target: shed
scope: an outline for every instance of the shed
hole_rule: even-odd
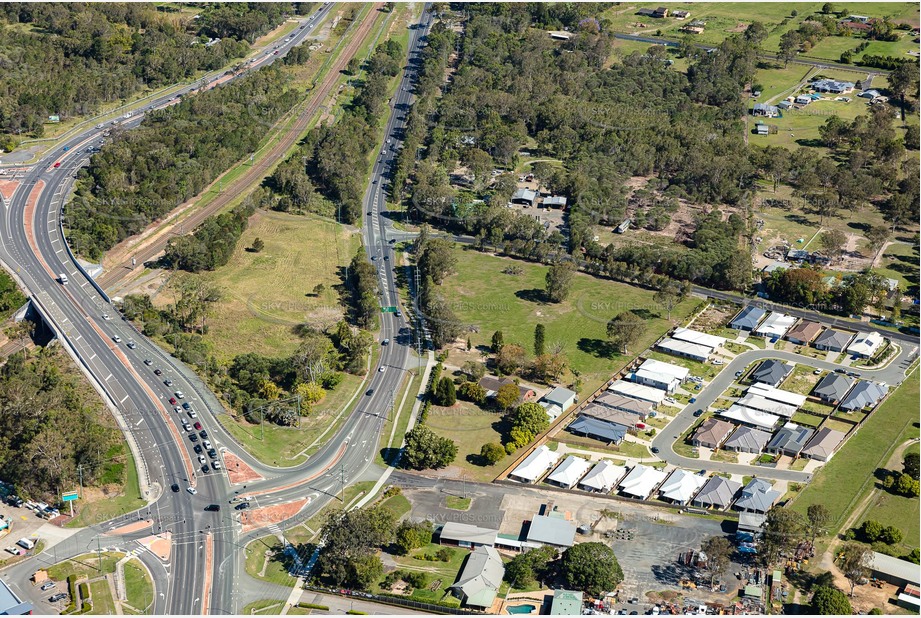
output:
[[[564,412],[575,403],[577,396],[574,391],[561,387],[555,387],[548,393],[541,398],[542,401],[558,405]]]
[[[565,209],[567,204],[567,198],[563,196],[550,196],[543,199],[542,205],[546,208],[556,208]]]
[[[537,196],[536,192],[532,190],[523,188],[518,188],[513,194],[510,201],[515,204],[519,204],[529,206],[533,206]]]
[[[786,418],[792,417],[797,410],[797,406],[791,405],[776,401],[771,400],[756,394],[747,394],[738,400],[738,405],[769,413]]]
[[[737,530],[740,531],[760,533],[763,529],[766,517],[762,514],[746,512],[739,513],[739,517],[737,525]]]
[[[768,125],[761,123],[757,123],[755,126],[755,134],[761,136],[765,136],[770,134],[770,129]]]
[[[798,105],[807,105],[812,102],[813,99],[807,95],[804,94],[796,96],[796,97],[794,102]]]
[[[921,566],[916,564],[877,552],[873,552],[873,556],[870,566],[873,576],[898,586],[912,585],[917,586],[921,585]]]
[[[576,531],[576,524],[561,517],[555,517],[547,515],[535,515],[531,520],[526,539],[531,542],[565,548],[571,547],[574,543]]]
[[[745,393],[760,396],[770,400],[775,401],[797,407],[801,407],[807,399],[806,395],[802,395],[774,387],[767,384],[759,383],[755,383],[750,386]]]

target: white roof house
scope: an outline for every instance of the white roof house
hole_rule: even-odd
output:
[[[657,469],[640,464],[638,464],[631,471],[619,484],[620,491],[626,495],[642,499],[648,498],[659,484],[666,478],[667,474]]]
[[[797,320],[795,317],[778,312],[771,312],[768,316],[753,332],[757,335],[761,336],[774,337],[780,338],[792,327]]]
[[[533,483],[543,476],[546,472],[554,466],[559,459],[560,455],[550,449],[546,445],[542,445],[534,450],[531,454],[526,457],[518,467],[510,473],[509,477],[527,483]]]
[[[773,414],[787,418],[792,417],[797,410],[797,406],[790,405],[775,401],[770,400],[758,395],[748,394],[738,400],[738,405]]]
[[[670,392],[673,392],[689,375],[690,371],[686,368],[652,359],[646,359],[633,374],[633,381],[642,384]]]
[[[648,401],[657,404],[661,403],[667,395],[665,391],[655,388],[622,380],[618,380],[611,384],[607,390],[611,392],[643,401]]]
[[[872,357],[884,342],[884,337],[880,334],[876,332],[859,332],[853,341],[847,348],[847,353],[866,358]]]
[[[704,345],[712,349],[723,346],[726,342],[726,338],[721,337],[682,327],[677,327],[671,338],[700,345]]]
[[[682,469],[676,469],[661,486],[659,490],[660,497],[668,500],[674,503],[685,504],[702,488],[708,477]]]
[[[750,395],[757,395],[763,398],[779,402],[798,407],[802,407],[808,396],[780,389],[763,383],[754,383],[748,389],[746,393]]]
[[[751,425],[771,431],[776,425],[779,420],[778,416],[742,406],[734,404],[726,411],[719,413],[721,417],[744,424]]]
[[[579,483],[579,487],[586,490],[605,493],[609,492],[626,473],[628,469],[624,466],[618,466],[607,460],[603,460],[596,465]]]
[[[678,356],[684,357],[703,362],[707,360],[713,348],[708,346],[679,340],[672,338],[666,338],[656,344],[656,348],[664,352]]]
[[[546,480],[561,487],[568,488],[572,488],[589,470],[592,467],[590,462],[582,458],[570,455],[548,476]]]

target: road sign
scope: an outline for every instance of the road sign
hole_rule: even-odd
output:
[[[382,313],[396,313],[397,311],[397,307],[395,306],[385,306],[387,307],[382,307]]]
[[[74,491],[73,492],[69,492],[62,494],[62,501],[67,502],[74,501],[78,499],[78,492]]]

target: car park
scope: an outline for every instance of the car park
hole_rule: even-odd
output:
[[[212,448],[211,442],[206,439],[204,439],[203,442],[205,449],[208,450]]]
[[[194,409],[190,409],[186,412],[188,412],[188,416],[192,418],[197,418],[197,414],[195,410]]]
[[[211,448],[213,449],[208,450],[208,455],[213,459],[217,459],[218,455],[215,449]]]

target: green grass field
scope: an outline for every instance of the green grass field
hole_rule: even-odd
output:
[[[425,425],[440,435],[454,440],[458,447],[457,457],[451,467],[458,467],[466,477],[472,480],[488,482],[495,478],[498,473],[511,463],[514,455],[507,455],[495,465],[489,466],[480,465],[478,455],[483,444],[488,443],[501,443],[503,436],[500,431],[502,420],[500,415],[482,409],[470,402],[460,401],[450,408],[432,406]]]
[[[286,602],[284,600],[267,599],[250,603],[244,607],[243,615],[279,615]],[[290,608],[288,613],[295,613],[294,608]]]
[[[123,449],[125,461],[124,469],[126,474],[126,479],[122,493],[116,496],[110,496],[82,505],[78,502],[78,511],[73,519],[66,523],[66,527],[85,527],[106,521],[115,517],[138,509],[147,504],[141,495],[135,462],[127,446]]]
[[[256,579],[262,581],[290,587],[295,581],[281,561],[275,559],[283,549],[281,542],[274,536],[267,536],[255,540],[249,543],[246,548],[245,570],[247,574]],[[275,551],[276,555],[267,559],[265,553],[267,551]],[[265,569],[263,574],[264,565]]]
[[[810,504],[824,504],[831,512],[830,535],[838,532],[850,513],[875,485],[875,470],[885,465],[894,449],[908,439],[918,436],[917,413],[920,397],[917,369],[866,422],[860,430],[852,436],[831,461],[818,471],[809,485],[793,502],[793,507],[804,514]],[[914,515],[907,509],[892,511],[897,518],[892,523],[906,531],[908,527],[914,527],[917,536],[918,511],[915,505]]]
[[[154,598],[154,592],[153,583],[146,569],[135,560],[131,560],[124,565],[124,571],[127,602],[133,607],[139,610],[144,611],[148,609],[153,602]]]
[[[897,242],[887,247],[883,255],[882,266],[873,270],[884,277],[897,279],[903,292],[913,289],[917,290],[919,283],[919,273],[918,269],[919,257],[918,245]]]
[[[111,574],[115,572],[115,565],[125,554],[114,552],[102,552],[98,557],[96,553],[91,553],[75,557],[73,560],[66,560],[48,568],[49,578],[58,581],[64,581],[69,575],[74,574],[79,579],[84,577],[93,578],[106,574]]]

